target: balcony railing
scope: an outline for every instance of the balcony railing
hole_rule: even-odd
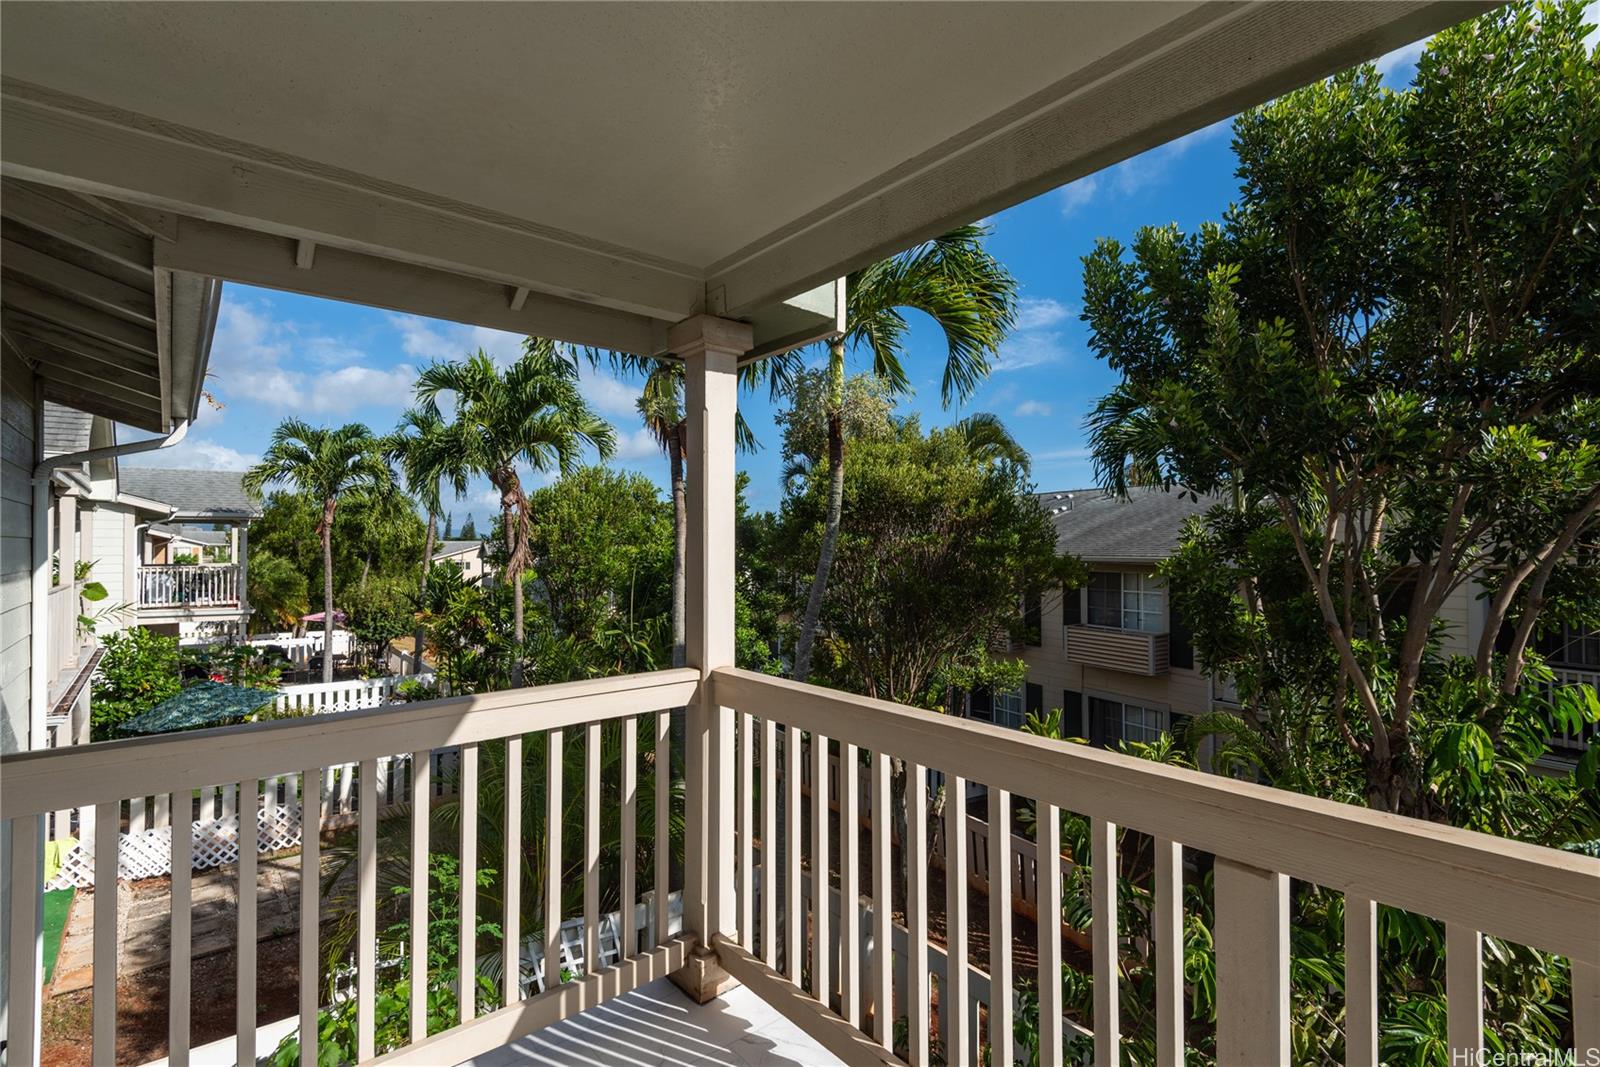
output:
[[[1169,634],[1155,633],[1081,625],[1068,625],[1066,629],[1066,651],[1069,658],[1081,663],[1122,672],[1150,676],[1164,674],[1169,670]]]
[[[138,569],[138,608],[187,608],[232,606],[239,604],[239,568],[234,565],[177,564],[173,565],[141,565]]]
[[[356,1004],[359,1060],[375,1059],[380,759],[410,753],[411,795],[429,796],[433,750],[459,748],[460,825],[479,825],[480,747],[507,745],[509,772],[490,802],[544,817],[505,819],[505,853],[538,855],[530,870],[563,870],[562,856],[581,855],[582,914],[565,914],[558,880],[526,887],[539,900],[537,930],[523,934],[524,907],[486,918],[501,921],[504,951],[523,968],[562,958],[561,929],[580,919],[586,960],[600,960],[601,900],[625,917],[617,963],[557,980],[547,967],[544,991],[506,981],[498,1005],[478,1005],[472,983],[458,984],[461,1023],[436,1035],[424,1033],[426,982],[412,982],[409,1043],[382,1056],[383,1063],[460,1063],[715,953],[715,963],[849,1063],[889,1062],[895,1019],[908,1017],[912,1063],[930,1063],[931,975],[943,972],[938,1002],[950,1063],[979,1063],[980,1017],[996,1064],[1011,1062],[1017,973],[1012,956],[1013,793],[1038,804],[1037,856],[1060,855],[1060,811],[1086,816],[1092,828],[1094,1002],[1090,1029],[1098,1064],[1118,1062],[1120,965],[1116,875],[1119,828],[1154,838],[1153,946],[1159,1063],[1181,1063],[1185,1023],[1182,890],[1185,848],[1214,856],[1217,1060],[1223,1064],[1288,1063],[1290,878],[1346,894],[1345,1037],[1351,1063],[1377,1063],[1377,903],[1432,917],[1444,923],[1450,1044],[1471,1050],[1483,1046],[1482,938],[1488,934],[1570,958],[1578,1047],[1600,1046],[1600,863],[1591,858],[1434,825],[727,668],[708,675],[675,670],[0,758],[0,809],[11,823],[12,945],[39,944],[41,823],[46,812],[92,805],[102,832],[94,850],[98,892],[117,884],[118,848],[109,847],[126,799],[166,795],[169,804],[217,782],[239,783],[237,836],[240,884],[255,884],[264,778],[300,782],[301,809],[325,805],[324,767],[358,765]],[[637,918],[640,883],[668,884],[667,817],[654,820],[653,847],[638,832],[640,768],[671,765],[669,710],[688,704],[684,783],[683,933],[651,936]],[[171,834],[171,1045],[177,1057],[189,1040],[192,837]],[[968,781],[988,786],[989,973],[974,978],[965,891],[973,868],[966,801]],[[319,880],[304,879],[299,902],[301,1062],[317,1062]],[[23,950],[11,954],[10,1062],[33,1063],[39,1047],[40,956]],[[253,893],[238,902],[238,1062],[255,1061],[257,911]],[[412,818],[408,845],[412,929],[427,923],[429,820]],[[1038,982],[1043,1063],[1058,1065],[1065,1020],[1060,982]],[[97,1063],[115,1046],[116,983],[95,981],[92,1022]],[[479,915],[477,834],[462,835],[460,910],[468,929]],[[943,874],[929,860],[929,769],[945,775]],[[116,974],[117,908],[95,908],[95,974]],[[822,782],[837,751],[838,849],[828,805],[804,802],[802,763]],[[1037,863],[1035,897],[1039,915],[1062,913],[1062,864]],[[929,890],[936,875],[947,885],[944,952],[929,947]],[[544,735],[545,766],[525,790],[520,757],[526,738]],[[563,797],[582,793],[582,840],[562,846]],[[582,782],[563,781],[562,738],[583,736]],[[1060,975],[1061,939],[1047,936],[1037,943],[1040,975]],[[891,795],[903,770],[905,832],[895,848]],[[601,821],[617,828],[621,862],[601,861]],[[522,899],[520,864],[500,874],[502,900]],[[669,811],[675,800],[665,775],[656,777],[655,810]],[[411,938],[405,969],[427,967],[423,939]],[[895,918],[890,885],[905,878],[904,925]],[[318,834],[304,834],[304,865],[317,869]],[[602,782],[602,735],[616,770]],[[475,948],[461,946],[461,967],[476,970]]]

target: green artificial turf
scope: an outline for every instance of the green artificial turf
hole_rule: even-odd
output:
[[[44,893],[43,907],[44,953],[44,982],[47,986],[52,978],[54,967],[61,943],[70,906],[76,892],[74,888],[61,889]]]

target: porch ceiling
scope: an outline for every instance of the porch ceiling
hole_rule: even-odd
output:
[[[1316,77],[1434,31],[1487,5],[1430,1],[1303,4],[1252,0],[1240,3],[1058,4],[8,5],[4,43],[5,172],[183,215],[163,254],[173,267],[641,351],[661,349],[665,324],[701,311],[754,320],[758,345],[769,350],[818,334],[834,320],[831,288],[786,307],[781,303],[880,256],[1119,160]]]

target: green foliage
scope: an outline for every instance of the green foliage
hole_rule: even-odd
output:
[[[927,706],[945,707],[949,695],[936,689],[987,663],[987,640],[996,626],[1020,627],[1023,596],[1069,578],[1072,565],[1056,557],[1054,527],[1013,470],[975,461],[959,431],[941,430],[925,436],[911,424],[894,441],[860,444],[854,449],[843,504],[843,529],[822,614],[823,660],[816,668],[830,683],[878,697]],[[817,552],[827,506],[827,479],[812,479],[804,492],[785,501],[782,519],[786,549],[796,572]]]
[[[627,626],[668,613],[673,549],[672,512],[652,483],[641,475],[585,466],[528,497],[530,563],[554,632],[586,643],[610,626]],[[664,646],[656,659],[666,658]]]
[[[91,735],[94,742],[115,738],[117,725],[150,709],[179,692],[182,688],[177,638],[161,636],[141,627],[132,627],[121,632],[107,635],[103,641],[104,653],[94,679],[91,706]]]
[[[254,613],[253,623],[287,630],[293,629],[310,609],[309,593],[310,581],[306,572],[298,567],[294,560],[280,556],[268,549],[252,546],[248,566],[248,597]],[[274,494],[272,502],[291,499],[282,494]],[[282,528],[266,527],[277,534]],[[270,502],[267,510],[273,510]]]
[[[456,985],[459,976],[460,900],[461,881],[455,856],[430,852],[427,941],[426,1034],[435,1034],[459,1024],[459,998]],[[380,967],[375,995],[375,1047],[379,1055],[410,1042],[410,992],[412,979],[405,968]],[[318,1011],[318,1067],[331,1067],[358,1061],[357,998],[349,995]],[[379,959],[389,959],[402,952],[412,936],[408,917],[388,926],[380,936]],[[269,1060],[276,1067],[292,1067],[299,1063],[299,1036],[296,1030],[282,1039]],[[478,1003],[492,1003],[500,996],[495,980],[480,973],[475,978]],[[501,937],[499,925],[480,918],[475,931],[479,939]],[[481,890],[494,884],[495,869],[479,868],[475,882]],[[392,903],[409,896],[409,885],[391,887]],[[346,963],[341,952],[329,959],[329,975]]]
[[[385,578],[354,589],[344,595],[343,602],[349,615],[348,627],[354,636],[365,647],[368,664],[382,670],[386,660],[386,650],[390,641],[411,633],[416,621],[410,606],[414,598],[414,584],[408,580],[400,578]]]
[[[827,368],[806,368],[792,373],[787,389],[788,404],[775,417],[782,436],[783,477],[787,487],[798,487],[800,480],[827,461],[830,412],[836,412],[845,441],[860,443],[889,441],[896,436],[894,391],[888,378],[865,374],[846,377],[839,395],[834,401]]]

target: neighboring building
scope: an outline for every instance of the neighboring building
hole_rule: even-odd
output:
[[[1053,517],[1059,552],[1076,554],[1090,566],[1087,585],[1074,591],[1051,590],[1026,609],[1029,629],[1037,628],[1038,643],[1013,648],[1028,665],[1026,684],[1015,692],[976,693],[968,700],[971,717],[1019,727],[1027,714],[1061,707],[1066,734],[1107,746],[1122,740],[1151,741],[1186,718],[1215,706],[1237,706],[1237,698],[1227,678],[1208,678],[1195,655],[1188,632],[1172,612],[1169,593],[1155,568],[1177,548],[1183,521],[1214,506],[1219,498],[1154,488],[1132,488],[1127,500],[1093,489],[1046,493],[1038,497]],[[1542,638],[1536,648],[1555,672],[1557,685],[1600,684],[1600,632],[1582,633],[1565,630]],[[1466,583],[1448,598],[1438,613],[1446,626],[1440,648],[1446,655],[1472,655],[1482,634],[1487,609],[1476,583]],[[1585,748],[1592,729],[1582,737],[1557,734],[1551,741],[1557,757],[1573,758]]]
[[[187,637],[244,634],[251,612],[248,597],[248,524],[262,514],[261,504],[244,489],[241,472],[127,466],[122,472],[122,484],[130,493],[163,506],[162,520],[140,527],[136,543],[136,616],[138,623],[157,631]]]
[[[459,566],[465,579],[487,585],[492,584],[493,575],[488,558],[488,543],[481,540],[445,540],[438,543],[430,564],[454,563]]]
[[[1137,487],[1126,501],[1094,489],[1040,494],[1056,528],[1058,551],[1078,555],[1090,566],[1090,578],[1082,589],[1048,591],[1025,611],[1030,630],[1036,627],[1038,643],[1016,648],[1028,667],[1026,684],[1018,691],[973,694],[971,716],[1017,726],[1027,714],[1061,707],[1065,732],[1103,746],[1123,739],[1153,741],[1177,720],[1208,708],[1212,699],[1210,682],[1200,669],[1184,628],[1174,621],[1165,584],[1155,576],[1155,566],[1176,548],[1182,523],[1187,517],[1205,512],[1215,499]]]

